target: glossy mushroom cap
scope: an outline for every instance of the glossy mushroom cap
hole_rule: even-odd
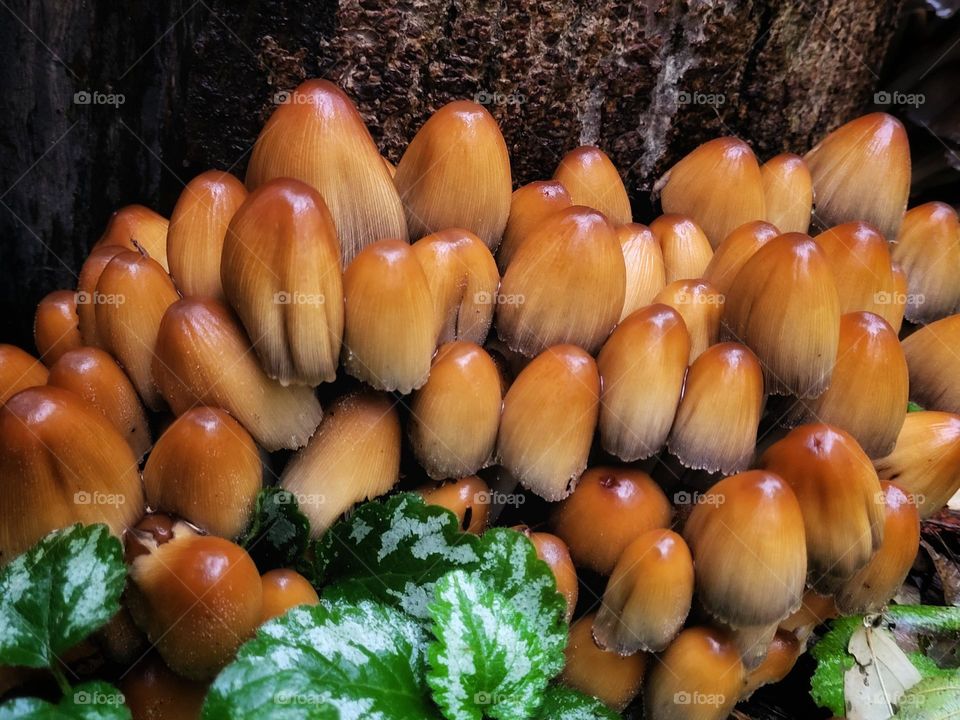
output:
[[[182,414],[194,406],[218,407],[227,411],[242,424],[261,446],[270,451],[282,448],[295,449],[307,443],[323,416],[320,405],[310,388],[302,386],[282,386],[278,381],[268,378],[257,362],[249,341],[238,321],[224,305],[210,298],[187,298],[173,304],[164,315],[157,338],[157,349],[153,365],[153,375],[161,392],[175,414]]]
[[[647,720],[722,720],[728,716],[739,698],[745,674],[737,649],[724,632],[706,627],[689,627],[681,633],[651,667],[644,685],[644,709]]]
[[[343,344],[343,365],[347,373],[378,389],[408,393],[424,384],[429,373],[431,360],[436,348],[437,328],[429,283],[415,254],[407,243],[399,240],[383,240],[367,246],[345,270],[343,281],[346,302]]]
[[[763,372],[758,359],[750,349],[738,343],[721,343],[708,348],[689,368],[673,427],[666,445],[685,467],[727,474],[743,471],[752,464],[761,414],[765,402]]]
[[[735,228],[746,222],[766,219],[764,191],[760,168],[753,152],[747,144],[735,137],[721,137],[702,144],[679,161],[656,185],[661,191],[661,202],[665,213],[686,214],[703,228],[712,246],[716,247]]]
[[[626,274],[626,289],[624,303],[620,318],[620,323],[635,311],[652,303],[656,294],[662,290],[666,283],[666,273],[663,253],[658,239],[651,229],[641,224],[629,223],[616,228],[616,232],[624,258]]]
[[[518,530],[525,533],[534,545],[538,557],[549,566],[555,577],[558,592],[563,595],[567,605],[566,620],[570,622],[576,608],[579,592],[579,586],[576,569],[574,565],[567,546],[560,538],[552,534],[543,532],[532,532],[523,525]]]
[[[814,216],[823,226],[830,226],[860,219],[872,224],[889,240],[895,239],[905,211],[910,188],[911,168],[910,152],[906,131],[898,120],[886,113],[872,113],[853,120],[833,131],[817,144],[804,158],[811,173],[816,206]]]
[[[553,344],[573,343],[592,353],[598,349],[618,321],[623,307],[626,289],[625,261],[617,236],[605,216],[590,208],[574,205],[549,216],[523,241],[502,278],[496,313],[497,329],[500,337],[513,350],[532,357]]]
[[[569,194],[560,182],[554,181],[535,181],[521,187],[514,191],[511,198],[510,212],[501,243],[497,249],[496,257],[499,270],[504,273],[523,240],[550,215],[573,204]]]
[[[79,327],[79,318],[77,312],[77,294],[69,290],[57,290],[46,295],[38,304],[34,322],[34,340],[39,356],[48,367],[53,365],[64,353],[82,347],[83,342]]]
[[[775,623],[795,611],[800,604],[806,578],[807,564],[804,522],[800,504],[788,483],[772,472],[749,471],[720,480],[700,497],[683,529],[683,535],[690,547],[696,567],[697,595],[704,608],[714,617],[736,629]]]
[[[907,361],[910,379],[910,397],[926,409],[960,413],[960,354],[955,349],[960,346],[960,313],[945,318],[924,326],[902,341],[903,350]]]
[[[113,356],[126,372],[146,406],[153,410],[163,409],[163,400],[152,373],[152,369],[160,324],[166,310],[180,298],[169,276],[160,264],[139,252],[128,251],[118,254],[107,263],[99,277],[94,295],[87,299],[95,305],[96,331],[99,344]]]
[[[657,218],[650,224],[650,229],[658,239],[663,258],[666,284],[685,279],[694,279],[702,277],[713,256],[713,250],[709,241],[701,228],[687,216],[675,214],[667,214]]]
[[[525,487],[548,501],[557,501],[569,495],[586,465],[598,415],[600,381],[595,360],[580,348],[570,345],[558,345],[549,348],[535,358],[517,377],[504,398],[497,445],[497,456],[500,464]]]
[[[208,532],[227,538],[238,537],[247,526],[262,484],[263,469],[257,446],[247,431],[224,410],[204,407],[190,409],[174,421],[160,437],[151,452],[143,471],[147,501],[151,508],[176,514]]]
[[[884,519],[884,537],[883,541],[868,563],[842,585],[835,594],[838,608],[845,614],[854,614],[879,611],[900,589],[917,556],[920,540],[920,519],[915,498],[895,483],[884,481],[881,485],[881,496],[876,500],[883,505]]]
[[[211,678],[231,660],[239,646],[253,635],[260,620],[262,605],[262,584],[257,568],[244,549],[225,539],[175,529],[174,538],[133,559],[129,571],[130,583],[128,603],[135,621],[146,633],[168,666],[182,676],[198,680]]]
[[[152,210],[141,205],[134,204],[123,207],[111,215],[104,233],[95,245],[94,249],[110,246],[120,247],[125,250],[141,252],[156,261],[164,270],[168,271],[166,248],[169,223],[167,219]]]
[[[103,523],[117,536],[138,521],[145,508],[136,459],[124,439],[98,410],[73,393],[56,387],[44,386],[25,389],[12,397],[0,408],[0,481],[4,502],[0,504],[0,565],[4,565],[52,531],[78,522],[86,524]]]
[[[592,613],[580,618],[570,626],[568,643],[565,651],[566,664],[560,678],[563,684],[597,698],[614,710],[621,711],[639,694],[648,662],[647,656],[643,654],[622,656],[612,651],[601,650],[596,644],[591,633],[596,615]]]
[[[822,592],[830,592],[867,563],[883,539],[883,504],[877,502],[881,489],[877,475],[870,460],[852,437],[844,431],[829,425],[816,423],[800,426],[769,448],[760,459],[761,467],[784,478],[794,491],[802,509],[805,528],[810,579],[814,588]]]
[[[761,166],[761,177],[763,186],[767,221],[780,228],[784,232],[808,232],[814,199],[811,173],[802,157],[788,153],[784,153],[773,157]]]
[[[389,491],[399,480],[401,430],[394,400],[386,394],[365,390],[343,396],[335,401],[307,445],[288,463],[281,476],[281,486],[295,496],[301,509],[310,521],[312,536],[319,537],[346,511],[356,503],[372,499]]]
[[[744,681],[744,687],[741,693],[741,699],[747,699],[759,688],[765,685],[776,683],[784,679],[791,671],[804,650],[804,644],[791,632],[782,629],[777,631],[766,652],[763,662],[747,674]]]
[[[913,496],[922,519],[926,519],[941,509],[960,488],[960,415],[934,411],[908,412],[892,452],[886,456],[873,461],[880,479],[894,481]]]
[[[677,280],[666,285],[654,298],[654,303],[670,306],[679,313],[689,334],[690,344],[688,363],[691,364],[711,346],[720,341],[721,319],[726,299],[722,293],[707,281],[695,280]]]
[[[267,375],[284,385],[295,384],[314,386],[335,380],[344,329],[344,300],[339,242],[332,218],[322,197],[310,185],[283,177],[265,183],[252,192],[234,214],[223,241],[220,273],[225,297],[241,319]]]
[[[593,467],[583,473],[573,494],[557,505],[551,517],[551,524],[556,534],[566,542],[577,565],[606,575],[610,574],[627,547],[643,534],[653,529],[670,527],[672,512],[671,504],[658,485],[645,472],[625,467]]]
[[[48,384],[68,390],[80,396],[103,414],[126,440],[138,460],[151,448],[151,433],[144,408],[131,381],[110,355],[104,351],[94,347],[83,347],[65,353],[51,366]]]
[[[956,283],[956,268],[960,267],[960,221],[954,208],[942,202],[930,202],[911,209],[906,214],[899,232],[891,249],[893,259],[903,269],[907,278],[906,316],[911,322],[929,323],[960,311],[960,283]]]
[[[46,367],[30,354],[13,345],[0,344],[0,405],[4,404],[7,400],[22,390],[32,387],[45,385],[48,379],[48,371]]]
[[[600,647],[626,655],[641,651],[660,651],[667,647],[683,626],[691,606],[694,590],[694,566],[688,547],[679,535],[665,528],[646,531],[630,544],[620,557],[606,586],[601,607],[597,613],[593,628],[594,638]]]
[[[424,272],[433,302],[438,344],[461,339],[482,345],[490,329],[497,300],[500,278],[493,255],[480,238],[468,231],[457,228],[451,228],[425,236],[412,245],[413,252]]]
[[[680,313],[667,305],[654,304],[633,313],[622,321],[607,340],[597,357],[597,366],[602,379],[599,420],[600,439],[605,450],[627,462],[646,458],[658,452],[665,443],[679,404],[691,344],[685,323]]]
[[[315,605],[319,603],[319,598],[315,590],[305,578],[294,570],[286,569],[275,569],[263,574],[261,578],[262,586],[262,603],[260,619],[262,623],[282,615],[291,608],[303,605]]]
[[[814,237],[815,242],[824,250],[835,279],[842,313],[868,311],[892,321],[891,308],[896,290],[890,251],[888,242],[874,227],[864,222],[851,222],[829,228]]]
[[[491,462],[495,447],[502,403],[500,374],[492,358],[480,347],[470,342],[456,341],[442,346],[436,354],[426,383],[414,393],[410,407],[408,430],[414,455],[430,477],[437,480],[461,477],[474,473]]]
[[[816,399],[798,400],[790,416],[791,423],[817,421],[831,424],[850,433],[870,458],[882,457],[892,450],[906,414],[908,395],[908,371],[905,357],[896,333],[882,317],[868,312],[854,312],[841,316],[838,350],[830,387]]]
[[[198,175],[185,186],[172,213],[166,243],[170,274],[179,291],[185,296],[206,296],[220,300],[224,299],[220,276],[222,248],[230,220],[246,198],[247,192],[243,184],[231,174],[211,169]]]
[[[745,344],[756,353],[764,368],[766,390],[770,394],[791,394],[803,398],[820,396],[829,385],[839,339],[840,304],[835,281],[825,252],[808,236],[794,233],[779,236],[763,245],[741,268],[729,290],[723,309],[722,337]]]
[[[461,531],[480,535],[487,527],[492,493],[487,483],[477,476],[470,476],[436,486],[427,484],[418,490],[426,503],[443,507],[454,513],[458,519]]]
[[[509,155],[497,122],[486,109],[475,103],[461,100],[449,103],[433,113],[412,139],[399,163],[393,180],[403,204],[412,240],[451,227],[463,228],[479,236],[492,251],[497,248],[504,231],[510,210],[512,185]]]
[[[401,202],[390,173],[353,102],[339,87],[325,80],[308,79],[291,92],[281,94],[283,100],[267,122],[256,141],[245,178],[247,187],[251,192],[272,179],[284,177],[299,180],[313,187],[323,198],[332,216],[339,236],[342,266],[346,267],[366,245],[385,238],[408,239],[407,224]]]
[[[78,278],[77,291],[75,298],[78,318],[78,327],[84,345],[104,348],[103,343],[97,331],[96,312],[97,284],[104,269],[114,257],[122,253],[127,252],[127,248],[117,245],[95,246],[82,265]]]
[[[762,221],[752,221],[736,228],[720,243],[703,273],[703,279],[712,284],[724,296],[730,289],[738,273],[745,263],[762,247],[768,242],[781,234],[773,224]]]
[[[620,225],[631,222],[631,208],[628,195],[618,171],[608,156],[601,149],[594,146],[585,145],[574,149],[564,155],[552,178],[563,185],[567,190],[573,204],[591,207],[604,214],[613,225]]]

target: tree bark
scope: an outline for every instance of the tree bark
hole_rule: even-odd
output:
[[[892,34],[901,0],[753,0],[646,1],[602,0],[588,4],[565,0],[482,2],[478,0],[189,0],[127,4],[121,11],[110,0],[19,0],[0,10],[0,84],[5,110],[0,118],[0,296],[4,305],[0,341],[27,343],[34,304],[49,290],[74,286],[79,265],[115,207],[139,201],[168,215],[185,181],[211,166],[243,175],[253,140],[274,106],[272,98],[307,77],[324,76],[340,84],[356,102],[385,154],[395,162],[424,118],[446,102],[463,96],[485,102],[502,126],[512,158],[515,185],[550,176],[563,153],[582,143],[598,144],[614,158],[631,193],[638,220],[651,220],[650,188],[657,177],[686,152],[709,137],[732,133],[749,140],[762,158],[784,150],[802,152],[827,131],[861,112],[870,102]],[[122,93],[123,104],[77,104],[75,92]]]

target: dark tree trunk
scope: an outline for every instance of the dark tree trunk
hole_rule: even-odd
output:
[[[640,220],[650,220],[649,191],[655,178],[681,155],[709,136],[734,133],[752,142],[762,157],[784,150],[803,151],[824,133],[868,106],[896,21],[900,0],[712,1],[669,2],[532,0],[494,3],[480,0],[300,0],[179,0],[117,4],[108,0],[16,0],[0,11],[0,87],[4,109],[0,119],[0,294],[4,309],[0,340],[27,343],[34,304],[48,290],[73,286],[79,265],[115,207],[139,201],[167,214],[186,180],[212,166],[242,175],[251,145],[273,107],[272,96],[310,76],[324,76],[341,84],[358,104],[385,153],[395,161],[425,116],[454,97],[484,100],[500,122],[511,151],[516,184],[551,175],[561,154],[580,143],[596,143],[608,151],[623,173]],[[75,92],[123,94],[122,105],[76,103]]]

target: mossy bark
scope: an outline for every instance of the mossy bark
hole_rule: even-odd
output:
[[[428,114],[453,98],[484,100],[501,124],[512,155],[515,183],[549,176],[563,153],[581,143],[596,143],[609,152],[623,173],[639,219],[649,219],[651,183],[677,158],[710,136],[736,133],[752,142],[761,157],[785,150],[802,152],[824,133],[868,106],[886,53],[901,0],[810,0],[801,3],[731,0],[668,1],[480,0],[214,0],[119,4],[105,0],[15,0],[0,23],[0,87],[5,106],[0,118],[0,264],[0,296],[5,307],[0,340],[26,342],[34,304],[46,291],[73,286],[80,263],[114,207],[140,201],[168,214],[184,182],[208,167],[230,169],[241,177],[258,129],[274,107],[273,97],[311,75],[339,82],[356,101],[386,155],[397,161],[406,143]],[[78,91],[123,94],[121,105],[74,103]]]

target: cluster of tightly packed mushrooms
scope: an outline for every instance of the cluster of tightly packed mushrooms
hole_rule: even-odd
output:
[[[256,142],[244,182],[220,170],[205,172],[186,185],[169,220],[140,205],[117,210],[81,268],[77,289],[54,291],[37,306],[34,355],[0,345],[0,566],[58,527],[100,521],[126,540],[130,577],[125,606],[107,633],[120,656],[128,635],[146,633],[164,661],[143,671],[172,695],[189,703],[264,620],[318,596],[292,569],[261,574],[236,539],[248,523],[269,467],[296,498],[318,537],[355,505],[412,482],[429,502],[449,507],[468,531],[481,533],[497,513],[496,496],[527,491],[550,503],[544,527],[525,528],[576,617],[579,570],[607,578],[602,601],[583,602],[570,631],[563,681],[621,710],[641,694],[647,718],[725,718],[740,699],[789,673],[814,628],[828,618],[880,609],[901,586],[917,554],[921,519],[937,512],[960,487],[960,225],[955,210],[940,202],[907,209],[911,169],[906,133],[896,118],[877,112],[836,129],[805,156],[783,154],[760,163],[745,141],[724,136],[693,149],[656,186],[663,213],[647,226],[633,222],[627,190],[611,160],[596,146],[571,150],[549,178],[513,190],[508,149],[493,117],[475,102],[457,101],[438,109],[416,133],[396,167],[382,156],[351,100],[331,82],[310,79],[276,108]],[[678,692],[715,700],[678,706]],[[226,619],[232,631],[220,633],[209,612]],[[401,473],[401,454],[419,469]],[[908,413],[908,399],[926,409]]]

